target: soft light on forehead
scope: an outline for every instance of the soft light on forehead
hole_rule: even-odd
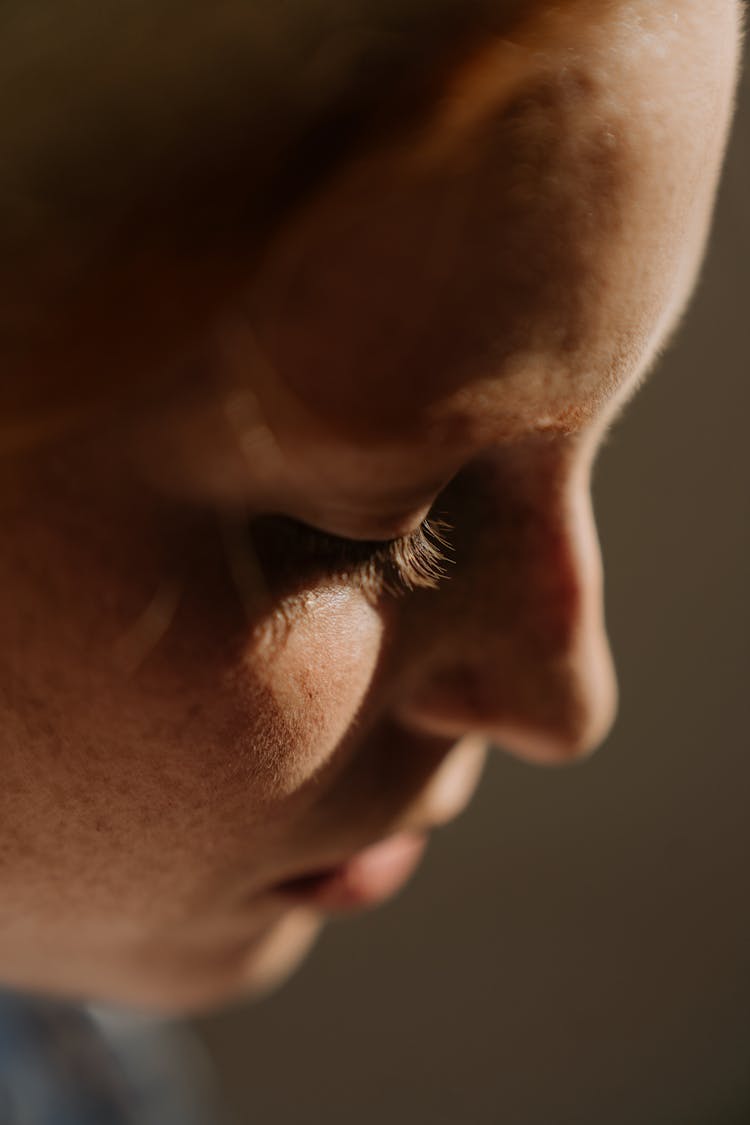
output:
[[[731,5],[711,4],[707,24],[688,0],[677,4],[679,19],[665,22],[663,9],[638,0],[599,7],[582,2],[547,7],[549,19],[518,30],[511,41],[488,41],[446,84],[445,97],[416,132],[352,160],[280,233],[246,292],[234,353],[234,369],[252,390],[278,456],[267,459],[269,494],[286,498],[286,510],[344,535],[397,535],[402,521],[411,522],[465,464],[508,443],[539,437],[554,441],[578,434],[590,446],[646,373],[689,293],[702,250],[726,129],[734,77]],[[702,98],[685,98],[686,89],[706,91]],[[258,458],[247,459],[257,480]]]
[[[598,6],[582,2],[551,6],[543,40],[522,28],[512,42],[489,42],[459,69],[437,108],[409,136],[382,143],[347,163],[283,226],[227,316],[233,322],[231,369],[257,399],[269,490],[286,481],[292,491],[335,510],[400,507],[399,491],[432,490],[480,451],[533,435],[560,436],[598,430],[643,376],[688,297],[703,247],[729,116],[736,61],[736,14],[724,0],[707,4],[705,20],[690,0],[674,5],[680,19],[665,23],[663,7],[640,0]],[[254,480],[263,475],[257,458],[247,457]]]
[[[590,17],[590,4],[573,4],[519,32],[512,43],[492,41],[456,74],[435,114],[414,137],[355,161],[283,234],[263,264],[247,301],[265,369],[330,425],[365,442],[418,427],[461,423],[472,432],[491,427],[499,438],[543,427],[568,432],[584,425],[637,367],[662,280],[645,277],[655,253],[646,198],[665,168],[648,169],[654,139],[630,108],[642,112],[631,66],[619,60],[611,74],[602,70],[601,49],[613,27]],[[647,51],[634,70],[641,80],[650,60]],[[571,24],[575,11],[588,14],[581,27]],[[611,89],[622,103],[613,108]]]

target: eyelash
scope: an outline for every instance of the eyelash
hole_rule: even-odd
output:
[[[346,579],[354,583],[370,596],[403,596],[418,589],[435,589],[447,575],[447,568],[452,562],[452,548],[448,537],[451,528],[444,520],[427,518],[413,533],[390,541],[359,541],[337,536],[292,519],[276,517],[274,523],[274,554],[278,564],[272,568],[278,571],[280,563],[284,572],[297,578],[312,572]]]

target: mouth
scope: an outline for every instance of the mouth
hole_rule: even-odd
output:
[[[280,883],[274,888],[274,892],[291,902],[333,913],[348,913],[378,906],[394,896],[406,883],[416,869],[426,848],[427,838],[424,834],[402,833],[387,838],[367,848],[335,866],[306,873]]]

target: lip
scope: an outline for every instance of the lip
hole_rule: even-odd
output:
[[[336,866],[304,874],[281,883],[274,891],[294,903],[334,913],[347,913],[378,906],[394,896],[406,883],[416,869],[425,851],[427,840],[424,834],[402,833],[387,838],[367,848]]]

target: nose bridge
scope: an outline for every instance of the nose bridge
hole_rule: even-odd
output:
[[[616,688],[603,621],[601,563],[590,500],[588,464],[581,458],[544,456],[537,465],[525,459],[508,471],[487,474],[480,503],[466,495],[471,514],[465,521],[460,496],[456,501],[457,549],[455,573],[431,602],[428,594],[422,602],[420,628],[413,630],[421,647],[415,661],[419,668],[405,710],[409,720],[454,736],[477,730],[507,749],[531,760],[564,760],[592,750],[605,734],[614,715]]]
[[[588,470],[563,461],[539,476],[522,498],[522,515],[516,524],[519,543],[509,575],[514,625],[533,639],[541,655],[560,658],[574,651],[585,632],[601,616],[602,575],[601,560],[591,503]]]

